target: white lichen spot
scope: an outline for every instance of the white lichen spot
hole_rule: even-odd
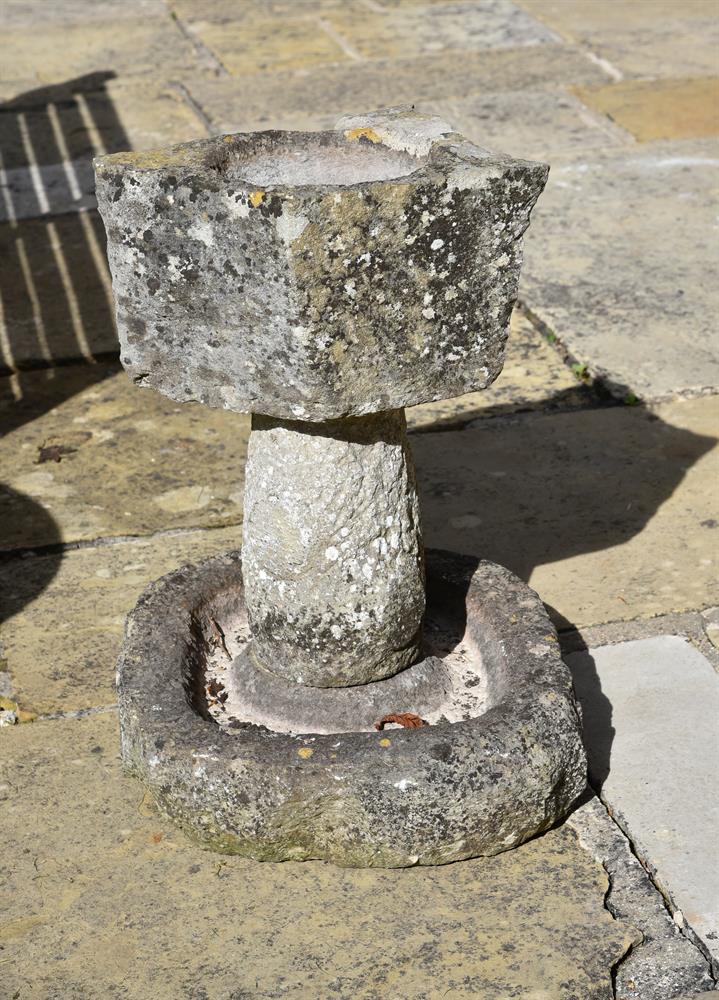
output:
[[[285,211],[277,220],[276,225],[276,229],[279,236],[286,245],[290,245],[298,239],[308,225],[309,221],[305,216],[299,215],[294,215]]]
[[[431,307],[427,307],[422,310],[422,314],[426,319],[430,320],[435,317],[435,310]]]
[[[188,236],[202,243],[208,247],[212,247],[214,242],[214,236],[212,226],[209,220],[197,220],[188,230]]]
[[[433,252],[440,249],[444,246],[444,240],[437,238],[431,243],[430,248]]]
[[[411,779],[406,778],[394,783],[394,787],[399,789],[401,791],[406,791],[408,787],[412,786],[416,786],[417,783]]]
[[[336,561],[339,556],[339,550],[334,546],[329,546],[325,551],[325,558],[331,561]]]
[[[345,283],[344,288],[348,296],[353,300],[356,296],[356,291],[355,284],[354,280],[350,280]]]

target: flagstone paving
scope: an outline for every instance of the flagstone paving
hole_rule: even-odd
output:
[[[439,867],[393,871],[340,869],[320,862],[265,864],[218,856],[195,847],[147,805],[138,786],[119,772],[117,718],[110,712],[77,720],[40,722],[0,733],[0,787],[5,800],[0,811],[0,836],[13,861],[3,895],[4,911],[0,932],[4,987],[24,1000],[124,997],[128,1000],[219,1000],[336,997],[346,1000],[393,998],[416,1000],[447,996],[502,1000],[514,995],[559,1000],[604,1000],[611,995],[610,969],[641,936],[629,923],[614,920],[603,906],[608,877],[568,829],[553,831],[512,852],[495,857]]]
[[[709,662],[687,641],[672,634],[593,648],[567,656],[582,707],[590,777],[614,816],[633,841],[635,852],[671,901],[672,910],[680,927],[685,919],[709,952],[719,959],[719,843],[715,834],[719,825],[719,803],[712,793],[719,767],[719,678]]]
[[[704,138],[719,135],[719,78],[708,77],[699,79],[673,80],[630,81],[608,85],[594,89],[577,89],[577,93],[584,105],[608,117],[640,142],[664,139],[683,139]]]
[[[147,584],[175,568],[241,546],[241,527],[154,536],[100,547],[94,546],[60,554],[55,553],[33,556],[1,565],[4,669],[10,676],[12,698],[24,709],[38,715],[104,706],[116,703],[115,668],[126,616]]]
[[[407,102],[451,120],[476,143],[551,162],[550,180],[529,228],[521,310],[514,315],[505,370],[491,390],[409,410],[428,543],[496,558],[530,581],[551,608],[567,651],[591,647],[632,648],[638,705],[654,704],[674,775],[707,709],[684,705],[692,690],[678,675],[690,641],[712,659],[717,641],[717,401],[716,300],[710,267],[718,245],[709,212],[717,152],[717,18],[712,0],[587,3],[582,0],[66,0],[9,0],[0,6],[4,58],[0,70],[0,343],[1,501],[0,584],[0,715],[38,721],[0,728],[0,825],[8,875],[0,927],[0,992],[18,1000],[236,1000],[262,997],[575,1000],[676,1000],[710,988],[707,923],[688,906],[674,923],[658,890],[599,800],[589,799],[564,826],[506,855],[434,869],[356,872],[318,864],[262,866],[201,852],[159,817],[118,769],[113,676],[125,615],[147,582],[179,565],[237,546],[240,540],[247,418],[174,404],[131,384],[118,370],[102,229],[94,210],[91,157],[110,150],[151,147],[233,129],[329,127],[341,113]],[[675,814],[653,758],[646,763],[655,815],[631,815],[648,867],[663,888],[667,846],[649,835]],[[630,687],[607,678],[605,693],[614,703],[614,766],[602,792],[607,802],[631,770],[621,754],[639,729],[625,705]],[[681,643],[682,656],[663,660],[681,695],[665,728],[647,643]]]
[[[428,545],[484,555],[509,567],[539,592],[560,626],[583,626],[698,608],[717,603],[716,485],[719,475],[716,431],[719,420],[719,398],[710,397],[664,404],[651,412],[640,407],[605,407],[475,421],[458,432],[416,435],[412,437]]]
[[[719,290],[711,275],[718,242],[713,217],[717,206],[716,171],[719,160],[719,143],[713,139],[645,144],[638,148],[556,157],[546,189],[535,210],[526,245],[521,294],[538,318],[556,335],[573,356],[621,398],[661,399],[676,394],[710,392],[719,382],[715,316],[719,310]]]

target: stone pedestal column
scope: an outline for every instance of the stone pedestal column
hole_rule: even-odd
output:
[[[301,684],[320,687],[355,685],[392,675],[417,659],[425,600],[423,557],[418,501],[403,409],[397,409],[375,414],[313,423],[253,415],[246,473],[243,569],[246,598],[256,655],[271,672]]]

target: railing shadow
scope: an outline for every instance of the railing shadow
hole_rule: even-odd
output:
[[[43,395],[52,406],[106,375],[107,367],[95,362],[117,358],[118,350],[103,227],[95,208],[92,157],[128,147],[129,143],[106,86],[113,72],[96,72],[57,85],[37,88],[0,105],[0,353],[0,374],[10,376],[15,400],[27,400],[38,380],[31,372],[82,363],[82,376],[70,380],[49,375],[42,379]],[[3,428],[10,430],[21,420],[19,412],[3,414]]]

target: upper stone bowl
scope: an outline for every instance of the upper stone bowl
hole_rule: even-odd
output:
[[[312,421],[364,414],[462,394],[489,385],[501,371],[508,320],[516,297],[523,235],[549,169],[544,165],[493,154],[468,142],[440,120],[397,109],[339,121],[337,131],[251,133],[222,136],[151,152],[114,154],[96,161],[98,203],[107,231],[123,363],[137,384],[149,385],[177,400],[197,400],[211,406]]]

